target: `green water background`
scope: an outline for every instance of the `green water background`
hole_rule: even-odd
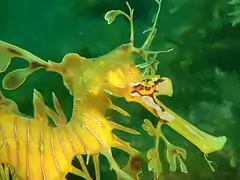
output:
[[[160,179],[167,180],[224,180],[231,179],[236,180],[240,179],[239,167],[240,105],[240,82],[239,78],[240,68],[240,25],[232,26],[230,13],[234,10],[234,6],[229,4],[227,0],[163,0],[158,26],[158,32],[151,49],[164,50],[174,47],[174,51],[158,56],[160,63],[158,74],[168,77],[172,80],[174,88],[173,98],[159,97],[165,104],[190,122],[206,132],[219,136],[225,134],[228,138],[228,143],[222,152],[209,155],[216,169],[215,173],[211,172],[200,151],[182,137],[166,127],[164,130],[166,134],[173,143],[187,149],[188,157],[185,162],[190,172],[186,175],[179,172],[170,173],[164,154],[165,147],[162,143],[160,148],[164,171]],[[123,17],[119,18],[111,25],[107,25],[103,18],[105,13],[112,9],[120,9],[127,10],[124,0],[44,0],[40,1],[34,0],[0,0],[0,39],[17,45],[31,52],[44,59],[59,62],[66,53],[75,52],[86,57],[95,57],[103,54],[129,40],[129,24]],[[63,86],[61,77],[54,73],[47,73],[42,70],[30,77],[24,85],[14,91],[6,91],[1,89],[6,96],[15,100],[23,113],[29,115],[33,114],[32,97],[34,87],[42,93],[48,105],[52,106],[51,93],[55,92],[62,104],[67,115],[71,115],[72,99],[65,87]],[[134,147],[145,152],[153,146],[155,140],[150,137],[140,128],[144,118],[150,118],[155,125],[157,120],[139,105],[127,103],[122,100],[114,100],[118,105],[123,107],[131,114],[132,118],[124,118],[112,112],[110,113],[113,120],[122,124],[140,131],[141,136],[134,136],[121,133],[121,137],[131,142]],[[130,4],[135,10],[134,20],[136,40],[136,46],[140,46],[146,36],[141,32],[151,26],[151,22],[157,7],[154,0],[131,0]],[[116,179],[115,174],[109,171],[109,166],[105,159],[101,158],[101,171],[102,179]],[[120,164],[126,163],[128,157],[122,152],[114,151],[115,157]],[[9,70],[26,65],[24,61],[13,61]],[[146,165],[141,179],[146,180],[151,179],[151,175],[146,170]],[[90,163],[89,168],[92,174],[94,168]],[[80,179],[70,175],[67,179]]]

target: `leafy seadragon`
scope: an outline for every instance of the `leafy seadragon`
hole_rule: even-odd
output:
[[[0,169],[1,178],[9,179],[9,172],[14,179],[65,179],[66,174],[70,172],[80,176],[85,179],[91,179],[82,156],[87,155],[87,164],[90,156],[93,157],[96,179],[100,180],[99,159],[100,154],[104,155],[108,160],[112,169],[116,172],[118,178],[127,180],[138,179],[139,170],[130,175],[119,168],[111,152],[111,148],[117,148],[127,152],[130,156],[129,165],[136,156],[140,155],[139,151],[131,147],[129,143],[122,140],[113,133],[113,128],[134,134],[139,132],[111,121],[104,113],[109,109],[113,109],[124,115],[129,116],[125,111],[111,102],[110,96],[123,97],[128,101],[139,102],[159,119],[158,125],[155,129],[149,120],[145,120],[143,127],[149,134],[156,136],[156,146],[148,152],[149,164],[149,170],[154,172],[158,176],[161,171],[161,164],[158,153],[158,142],[161,137],[167,144],[167,157],[172,171],[176,171],[176,157],[180,162],[182,171],[187,172],[180,155],[186,158],[186,151],[171,144],[165,137],[161,131],[161,124],[167,124],[194,144],[205,154],[220,150],[226,141],[226,137],[214,137],[199,130],[177,115],[157,100],[156,96],[162,94],[172,96],[172,90],[171,81],[167,78],[163,78],[155,74],[158,63],[156,59],[158,54],[171,51],[154,51],[148,50],[156,33],[156,25],[161,7],[161,0],[155,0],[158,4],[158,10],[153,26],[148,32],[148,36],[141,48],[135,48],[134,43],[133,11],[127,2],[130,13],[129,15],[120,10],[111,10],[104,16],[110,25],[118,15],[123,15],[129,19],[131,32],[130,42],[119,47],[100,57],[88,59],[74,53],[66,54],[60,64],[52,61],[45,61],[29,52],[12,44],[0,41],[0,72],[4,72],[10,64],[11,59],[16,57],[28,60],[29,67],[14,70],[5,76],[2,83],[5,89],[12,90],[18,87],[34,72],[39,69],[56,72],[62,75],[64,84],[73,97],[73,109],[71,118],[67,119],[56,96],[53,93],[54,110],[45,105],[42,95],[35,89],[33,98],[34,110],[34,116],[30,118],[25,116],[20,113],[16,104],[11,100],[0,94],[0,161],[3,165]],[[147,61],[142,64],[135,65],[133,53],[138,53]],[[81,165],[81,170],[74,167],[71,162],[76,155]],[[54,121],[55,126],[48,126],[49,118]],[[144,69],[143,73],[139,69]]]

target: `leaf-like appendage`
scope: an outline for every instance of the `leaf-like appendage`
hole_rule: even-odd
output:
[[[34,70],[27,68],[23,68],[25,69],[18,69],[11,72],[7,74],[4,78],[2,83],[3,83],[4,90],[5,89],[11,90],[14,89],[18,87],[22,84],[23,84],[26,79],[33,71]]]
[[[5,53],[1,54],[0,52],[0,61],[1,59],[0,64],[0,72],[4,72],[6,70],[10,63],[10,58],[9,54]]]
[[[16,57],[17,58],[23,59],[27,61],[29,65],[27,68],[23,69],[18,69],[11,72],[6,75],[3,80],[3,87],[6,89],[11,90],[16,88],[20,86],[26,79],[31,73],[38,69],[42,68],[46,68],[48,67],[48,63],[38,57],[27,51],[19,47],[9,43],[2,41],[0,41],[0,73],[6,71],[6,70],[10,64],[11,60]]]
[[[182,159],[184,159],[184,161],[187,157],[187,152],[183,149],[179,147],[175,146],[171,144],[167,144],[167,151],[166,153],[168,163],[169,161],[170,168],[169,166],[170,170],[170,171],[175,172],[177,168],[177,159],[180,165],[181,172],[186,173],[188,173],[187,167],[185,165]]]
[[[125,16],[127,16],[126,13],[121,10],[112,10],[108,11],[105,15],[104,18],[108,23],[109,24],[110,24],[114,21],[117,16],[121,14]]]
[[[147,152],[147,157],[149,160],[148,166],[148,170],[154,172],[158,178],[159,176],[162,171],[162,165],[159,157],[158,150],[157,148],[153,148],[151,149]]]
[[[156,130],[153,125],[152,122],[147,119],[145,119],[143,125],[142,123],[142,128],[151,136],[155,136],[156,134]]]

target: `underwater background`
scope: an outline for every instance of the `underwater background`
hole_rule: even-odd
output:
[[[163,172],[159,180],[240,180],[240,165],[239,161],[240,143],[240,78],[240,0],[163,0],[158,26],[158,31],[151,49],[164,50],[174,47],[174,51],[157,56],[160,62],[157,74],[170,78],[173,82],[174,92],[173,97],[159,97],[168,107],[205,132],[219,136],[224,135],[228,137],[228,142],[222,151],[214,153],[209,156],[216,171],[212,172],[205,160],[202,153],[193,145],[168,127],[163,128],[165,133],[173,143],[187,150],[188,156],[185,162],[189,172],[185,174],[178,171],[172,174],[169,170],[164,153],[165,148],[163,142],[160,147]],[[127,10],[124,0],[8,0],[0,0],[0,39],[19,46],[46,60],[60,62],[66,53],[75,52],[85,57],[96,57],[106,53],[118,46],[129,41],[129,24],[123,17],[119,18],[110,26],[104,19],[104,14],[111,9],[120,9]],[[56,93],[67,115],[70,116],[72,108],[72,99],[62,82],[62,78],[57,74],[40,70],[28,78],[26,83],[14,91],[8,91],[1,89],[6,96],[16,101],[21,112],[29,115],[33,114],[32,96],[34,88],[42,93],[47,104],[52,108],[52,92]],[[140,128],[144,118],[148,118],[156,125],[157,119],[141,106],[133,103],[127,103],[121,99],[114,99],[114,102],[131,114],[132,118],[125,118],[114,112],[109,112],[110,119],[139,131],[142,135],[136,136],[117,132],[122,138],[131,142],[134,147],[145,153],[153,145],[155,140]],[[150,27],[157,7],[154,0],[130,0],[129,2],[134,9],[134,18],[136,46],[141,45],[146,37],[142,32]],[[101,157],[101,179],[116,179],[114,172],[109,170],[109,165],[105,159]],[[127,162],[127,155],[120,151],[114,151],[114,156],[121,166]],[[146,164],[143,164],[142,180],[148,180],[153,179],[152,174],[147,171]],[[27,64],[23,61],[13,61],[8,71],[17,67],[23,67]],[[88,166],[90,172],[94,174],[93,166],[90,162]],[[69,180],[82,178],[69,175]],[[5,73],[0,75],[1,81]]]

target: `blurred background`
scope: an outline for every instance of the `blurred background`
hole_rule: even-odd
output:
[[[163,173],[159,179],[164,180],[240,180],[240,166],[239,159],[240,143],[239,139],[240,135],[240,78],[240,0],[163,0],[158,26],[158,32],[151,48],[155,50],[165,50],[174,47],[174,51],[160,55],[158,59],[160,63],[158,74],[168,77],[172,80],[174,88],[174,94],[172,98],[164,97],[159,97],[165,104],[187,120],[206,132],[218,136],[224,135],[228,137],[228,142],[222,151],[209,155],[217,172],[212,172],[200,151],[185,139],[167,127],[164,128],[164,132],[171,142],[186,149],[188,153],[188,157],[185,163],[189,171],[188,175],[178,171],[174,173],[169,172],[168,165],[166,161],[164,143],[159,147],[163,166]],[[44,59],[59,62],[66,53],[75,52],[86,57],[94,57],[104,54],[118,46],[129,41],[129,23],[122,17],[118,17],[111,26],[104,21],[104,14],[111,9],[120,9],[128,11],[124,0],[30,0],[0,0],[0,39],[17,45]],[[71,116],[72,98],[62,83],[62,79],[58,74],[46,72],[41,70],[30,77],[24,85],[14,91],[6,91],[1,89],[6,96],[15,100],[23,113],[29,115],[33,114],[32,97],[34,87],[42,93],[48,105],[52,106],[51,93],[55,92],[68,116]],[[155,125],[157,120],[138,104],[127,103],[120,99],[114,99],[115,103],[127,110],[133,117],[125,118],[114,112],[109,112],[111,119],[122,124],[140,131],[140,137],[117,132],[122,138],[131,142],[134,147],[145,152],[154,145],[154,139],[140,128],[144,118],[149,118]],[[150,27],[157,8],[155,0],[129,0],[130,4],[134,9],[136,46],[141,46],[146,37],[142,32]],[[101,157],[101,173],[102,179],[116,179],[114,172],[110,173],[107,161]],[[114,151],[115,157],[121,166],[127,161],[127,155],[120,151]],[[151,180],[152,176],[146,169],[144,164],[141,180]],[[24,61],[13,61],[9,70],[26,65]],[[69,174],[68,179],[81,179]],[[90,162],[89,171],[93,174],[93,166]]]

